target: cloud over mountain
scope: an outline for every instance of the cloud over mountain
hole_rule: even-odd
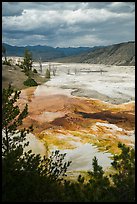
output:
[[[134,29],[135,31],[135,16],[134,9],[135,5],[134,2],[2,2],[2,34],[3,42],[13,45],[37,45],[37,44],[53,46],[54,47],[58,46],[62,47],[77,46],[86,46],[105,45],[127,41],[134,40],[135,36]]]

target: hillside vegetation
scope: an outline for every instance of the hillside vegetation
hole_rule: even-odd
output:
[[[2,65],[2,88],[7,88],[9,84],[9,83],[13,85],[12,86],[18,89],[18,90],[26,88],[28,86],[25,86],[23,82],[27,80],[28,77],[26,76],[24,72],[22,72],[21,68],[17,66],[14,65],[10,66],[6,65]],[[43,78],[37,73],[32,72],[31,76],[32,76],[35,81],[39,84],[43,83],[47,80],[44,78]]]

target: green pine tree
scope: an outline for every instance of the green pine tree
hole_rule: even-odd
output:
[[[22,112],[20,110],[16,103],[19,97],[20,93],[20,91],[14,91],[10,84],[8,88],[9,89],[3,89],[2,102],[2,130],[3,134],[2,143],[2,154],[3,156],[6,155],[18,147],[20,147],[20,143],[22,143],[26,138],[26,133],[27,133],[32,130],[32,126],[27,129],[23,129],[19,130],[18,127],[23,124],[22,123],[23,119],[27,116],[28,112],[28,107],[26,103],[26,105]],[[25,142],[24,145],[25,147]]]
[[[112,165],[116,172],[115,174],[111,176],[114,184],[114,192],[117,198],[117,201],[122,202],[128,202],[126,201],[134,202],[135,200],[135,150],[132,148],[128,147],[124,144],[119,143],[118,146],[121,150],[121,154],[117,155],[114,155]]]
[[[28,77],[30,73],[31,70],[32,72],[32,66],[33,62],[32,57],[32,53],[28,50],[26,49],[24,53],[24,57],[23,61],[20,66]]]
[[[23,124],[23,119],[27,116],[28,112],[28,107],[27,104],[21,112],[17,104],[18,99],[21,91],[14,91],[10,84],[8,88],[3,90],[2,103],[2,166],[2,202],[37,202],[41,201],[45,202],[52,201],[57,201],[61,199],[62,193],[62,187],[61,183],[62,179],[66,174],[66,171],[71,162],[64,162],[65,154],[62,154],[58,151],[53,152],[49,157],[46,156],[42,158],[38,153],[38,155],[32,154],[32,150],[24,151],[25,146],[28,146],[29,144],[26,140],[26,134],[32,130],[32,126],[27,129],[19,127]]]

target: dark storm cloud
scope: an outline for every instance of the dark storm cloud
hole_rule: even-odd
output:
[[[19,3],[15,4],[17,3],[8,2],[10,3],[6,2],[4,2],[2,5],[2,15],[5,16],[18,16],[22,14],[23,10],[18,4]]]
[[[6,2],[3,2],[2,5],[3,6],[2,11],[3,16],[2,23],[2,35],[3,41],[11,44],[20,45],[24,45],[31,44],[29,45],[43,44],[53,46],[62,46],[66,47],[71,46],[86,46],[103,45],[117,43],[124,41],[134,40],[135,20],[134,8],[135,6],[133,2],[14,2],[10,3]]]

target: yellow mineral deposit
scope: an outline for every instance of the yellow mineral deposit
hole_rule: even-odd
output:
[[[107,103],[100,100],[82,98],[80,97],[70,96],[58,94],[52,94],[52,93],[36,95],[34,93],[36,88],[29,88],[22,91],[19,103],[22,108],[25,103],[28,103],[29,112],[28,116],[24,121],[24,126],[29,124],[33,124],[34,129],[33,133],[41,139],[47,142],[49,146],[56,146],[62,149],[69,149],[77,147],[77,144],[71,142],[79,139],[82,144],[90,143],[98,146],[100,150],[106,150],[112,153],[118,153],[117,142],[122,142],[128,145],[134,145],[134,109],[135,105],[134,102],[125,103],[118,105]]]
[[[118,66],[113,66],[81,64],[57,64],[57,72],[56,76],[52,76],[50,80],[44,84],[36,87],[33,87],[22,90],[18,103],[21,109],[26,103],[28,104],[29,114],[24,120],[23,126],[27,127],[32,124],[34,129],[33,134],[38,138],[41,143],[38,148],[34,148],[34,140],[32,139],[33,143],[32,148],[43,155],[43,148],[40,146],[44,143],[50,152],[58,148],[62,153],[66,152],[67,154],[66,158],[73,161],[72,162],[70,169],[74,171],[79,170],[81,171],[90,169],[92,165],[92,158],[96,155],[100,163],[99,164],[106,168],[110,165],[112,155],[120,151],[117,146],[118,142],[126,143],[126,145],[134,147],[135,141],[135,136],[134,132],[135,124],[135,113],[134,90],[134,84],[135,78],[134,67],[124,66],[126,67]],[[101,75],[98,73],[91,72],[90,74],[80,72],[81,68],[86,66],[90,69],[97,70],[101,68],[107,71]],[[69,76],[66,72],[64,66],[70,67],[71,74]],[[73,74],[73,70],[76,65],[79,69],[77,75]],[[31,135],[29,139],[30,140],[33,135]]]

